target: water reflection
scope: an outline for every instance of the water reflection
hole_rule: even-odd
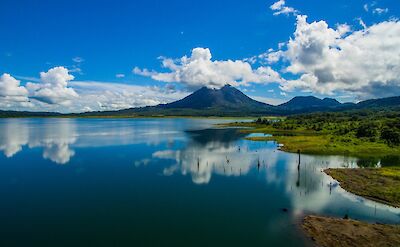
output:
[[[352,218],[375,222],[400,223],[400,210],[361,198],[345,191],[321,170],[330,167],[356,167],[367,162],[356,158],[339,156],[317,156],[292,154],[278,151],[276,142],[254,142],[243,139],[246,135],[235,129],[219,129],[212,125],[222,120],[163,119],[0,119],[0,157],[0,195],[4,200],[0,207],[2,222],[0,230],[14,233],[4,237],[11,242],[17,240],[30,243],[29,238],[21,238],[21,233],[32,233],[32,239],[46,231],[49,236],[56,236],[52,243],[58,243],[59,239],[75,239],[79,244],[88,233],[92,239],[106,240],[104,246],[115,244],[115,239],[125,239],[125,245],[147,245],[155,232],[168,246],[186,246],[188,242],[197,243],[201,246],[216,245],[245,246],[250,238],[254,246],[303,246],[294,225],[307,213],[343,217],[346,213]],[[387,165],[397,161],[394,157],[373,160],[372,164]],[[195,230],[187,227],[188,223],[196,226]],[[57,167],[47,163],[65,164]],[[177,233],[190,237],[183,239]],[[33,224],[42,221],[49,224]],[[25,243],[17,246],[33,246]],[[62,226],[57,230],[54,225]],[[90,235],[88,229],[95,234]]]
[[[364,165],[366,161],[351,157],[335,156],[318,156],[291,154],[275,150],[278,143],[270,142],[254,142],[243,140],[243,134],[234,129],[229,130],[209,129],[195,132],[188,132],[190,138],[185,147],[177,150],[170,149],[160,150],[153,153],[151,162],[159,162],[155,159],[170,161],[174,164],[163,168],[163,175],[170,176],[174,174],[189,175],[195,184],[207,184],[211,182],[213,176],[220,176],[235,177],[248,175],[254,173],[261,178],[270,186],[281,189],[284,194],[291,201],[290,205],[283,205],[285,210],[290,210],[293,216],[303,215],[307,212],[320,213],[326,211],[341,215],[349,214],[352,218],[376,219],[378,210],[379,217],[392,222],[399,222],[400,210],[387,206],[353,195],[341,189],[338,183],[322,171],[327,168],[338,168],[342,167],[353,168]],[[397,214],[398,218],[392,218],[390,212]],[[381,164],[379,159],[376,164]]]
[[[173,234],[187,230],[187,222],[202,222],[197,231],[201,234],[227,229],[225,241],[229,239],[237,229],[248,234],[248,225],[256,226],[252,230],[253,236],[261,236],[257,245],[272,245],[277,246],[284,245],[288,234],[295,235],[294,225],[305,213],[343,217],[346,213],[352,218],[375,222],[400,223],[400,210],[356,196],[341,189],[337,182],[321,171],[329,167],[356,167],[368,164],[389,165],[399,160],[394,157],[365,161],[353,157],[301,155],[282,152],[277,150],[278,143],[246,141],[245,135],[237,129],[219,129],[212,125],[222,120],[157,119],[104,120],[98,119],[0,119],[0,149],[4,154],[0,166],[3,198],[7,198],[0,211],[5,212],[2,219],[13,210],[22,210],[21,205],[32,205],[32,199],[36,204],[35,210],[29,210],[24,214],[19,212],[20,217],[8,218],[8,222],[18,221],[18,226],[39,209],[49,210],[52,219],[65,216],[60,222],[67,223],[70,217],[81,211],[72,226],[78,226],[85,214],[94,217],[87,220],[108,218],[112,221],[127,222],[123,229],[135,229],[136,236],[149,236],[156,231],[158,235],[171,226],[170,222],[177,222],[172,230]],[[49,161],[59,164],[70,164],[60,167],[42,165]],[[97,221],[89,226],[99,232]],[[109,222],[105,221],[104,229],[109,233]],[[215,240],[215,235],[208,235],[207,240]],[[298,242],[292,237],[293,246],[299,246]],[[269,241],[274,238],[279,239],[274,245]],[[17,226],[13,232],[20,235],[20,230]],[[19,199],[10,200],[11,196],[19,195]],[[53,229],[46,228],[41,232],[48,232]],[[47,215],[47,211],[35,216]],[[125,236],[133,236],[129,230]],[[37,217],[28,222],[37,222]],[[57,200],[47,200],[61,196]],[[147,228],[142,228],[143,224],[148,224]],[[71,210],[72,204],[78,207]],[[86,231],[78,228],[80,233]],[[68,234],[67,238],[75,234]]]
[[[68,121],[58,121],[57,124],[49,124],[44,127],[46,128],[38,129],[33,129],[29,139],[28,145],[30,148],[39,147],[43,148],[43,158],[48,159],[58,164],[64,164],[68,163],[75,153],[69,146],[76,142],[77,138],[77,134],[76,125],[75,121]]]
[[[3,151],[4,155],[9,158],[13,156],[22,150],[22,146],[26,145],[28,143],[29,135],[29,130],[27,125],[21,121],[16,120],[12,119],[3,120],[3,121],[0,127],[0,150]]]
[[[164,168],[163,175],[171,175],[177,172],[184,174],[182,175],[190,174],[194,183],[199,184],[203,184],[209,182],[213,174],[228,176],[238,176],[242,174],[246,174],[249,170],[251,165],[255,162],[256,156],[252,155],[251,152],[245,153],[239,151],[239,146],[233,144],[246,135],[240,133],[235,129],[207,129],[198,131],[187,131],[190,139],[185,148],[176,150],[172,149],[157,151],[152,154],[152,158],[173,160],[176,163],[171,166]]]
[[[301,174],[305,172],[300,165],[300,156],[281,152],[276,149],[277,144],[273,142],[254,142],[243,140],[246,135],[235,129],[205,129],[207,130],[187,131],[189,139],[184,148],[159,150],[152,154],[152,159],[157,159],[174,160],[174,165],[164,168],[163,174],[170,175],[179,172],[184,175],[190,174],[195,184],[209,183],[213,173],[216,175],[233,176],[246,175],[252,168],[256,168],[258,172],[263,172],[269,181],[287,181],[282,175],[281,166],[285,165],[285,173],[289,172],[296,172],[295,186],[300,188]],[[315,163],[313,169],[319,172],[322,168],[335,167],[357,167],[357,163],[358,159],[349,157],[345,158],[338,156],[326,156],[322,157],[314,156],[303,156],[302,167],[307,168],[307,163],[311,162]],[[295,164],[292,166],[287,164]]]
[[[212,120],[203,120],[191,121],[185,120],[177,121],[169,119],[161,120],[148,119],[126,120],[113,120],[95,119],[91,120],[81,119],[49,119],[0,119],[0,149],[7,158],[11,158],[20,152],[25,148],[41,148],[43,152],[42,158],[50,160],[58,164],[67,164],[75,154],[75,148],[117,146],[136,144],[143,144],[155,146],[165,142],[170,146],[175,142],[184,139],[185,135],[183,130],[192,128],[196,129],[210,126],[218,121]]]
[[[33,126],[29,124],[29,120],[7,119],[0,123],[0,148],[4,153],[6,157],[10,158],[22,151],[23,147],[26,146],[29,148],[43,148],[43,158],[48,159],[58,164],[66,164],[75,153],[69,146],[76,142],[76,123],[72,120],[54,120],[51,123],[46,121],[39,126]]]

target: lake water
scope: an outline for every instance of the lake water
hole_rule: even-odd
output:
[[[336,156],[316,156],[302,155],[298,170],[298,155],[278,151],[275,142],[253,142],[244,140],[245,135],[234,129],[218,129],[213,124],[230,120],[172,119],[0,119],[0,246],[209,246],[308,246],[309,242],[302,234],[298,225],[304,215],[313,214],[343,217],[346,213],[352,218],[373,222],[400,223],[400,210],[364,199],[346,192],[320,170],[327,167],[356,167],[359,161],[355,158]]]

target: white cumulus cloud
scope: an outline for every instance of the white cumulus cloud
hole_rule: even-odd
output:
[[[132,70],[136,74],[149,77],[157,81],[182,83],[191,88],[197,88],[202,86],[206,86],[212,88],[220,88],[226,84],[230,84],[235,86],[242,85],[247,85],[250,83],[261,83],[280,82],[281,78],[279,74],[270,67],[258,67],[257,69],[253,69],[249,63],[241,60],[221,60],[212,60],[212,56],[210,50],[207,48],[194,48],[190,57],[184,56],[179,59],[174,59],[161,57],[163,68],[167,69],[171,72],[164,72],[150,71],[147,69],[141,69],[136,67]]]
[[[44,72],[40,73],[40,83],[34,83],[28,82],[26,86],[29,91],[31,97],[39,101],[49,104],[56,104],[67,105],[71,103],[71,100],[78,97],[78,95],[72,87],[68,87],[68,82],[74,79],[74,75],[73,77],[66,68],[62,67],[56,67]]]
[[[4,73],[0,78],[0,107],[9,109],[13,109],[22,106],[29,107],[31,104],[28,98],[28,92],[25,87],[20,85],[20,81],[11,76],[10,74]]]
[[[287,51],[278,51],[280,58],[288,63],[284,70],[295,75],[299,75],[298,79],[282,81],[281,90],[290,91],[297,89],[324,94],[332,94],[340,92],[355,93],[361,98],[390,96],[400,94],[400,22],[396,20],[386,21],[372,25],[361,30],[353,31],[346,25],[339,25],[336,29],[331,27],[324,21],[307,22],[307,16],[297,15],[296,31],[293,36],[287,43]]]
[[[146,86],[133,85],[107,82],[85,81],[71,81],[71,86],[79,93],[80,97],[74,101],[73,111],[113,110],[115,110],[154,105],[171,102],[189,95],[187,92],[179,91],[172,91],[166,87]]]
[[[144,86],[110,82],[88,81],[74,81],[74,78],[65,67],[56,67],[40,73],[40,78],[28,77],[17,77],[23,80],[32,81],[27,82],[25,86],[20,85],[20,81],[8,74],[3,74],[0,78],[0,109],[15,110],[43,111],[60,112],[76,112],[114,110],[155,105],[159,104],[168,103],[182,98],[190,94],[187,91],[179,90],[168,84],[163,87],[155,86]]]

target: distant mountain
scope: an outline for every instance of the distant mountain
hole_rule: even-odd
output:
[[[55,112],[38,112],[20,111],[8,111],[0,110],[0,117],[5,118],[25,117],[56,117],[63,116],[63,114]]]
[[[100,116],[117,115],[154,116],[256,116],[268,114],[275,114],[275,107],[271,105],[254,100],[249,97],[236,88],[229,85],[226,85],[220,89],[212,89],[205,87],[203,87],[182,99],[166,104],[162,104],[155,106],[150,106],[138,108],[122,109],[124,110],[101,112],[91,112],[76,114],[78,116]]]
[[[342,104],[335,99],[329,98],[320,99],[316,97],[312,96],[297,96],[287,102],[277,106],[277,108],[278,108],[284,111],[294,112],[295,111],[307,112],[312,111],[323,110],[341,107]]]
[[[128,116],[239,116],[289,115],[301,113],[335,111],[374,109],[391,109],[400,110],[400,96],[387,98],[366,100],[358,103],[340,103],[336,99],[328,98],[320,99],[313,96],[298,96],[281,105],[275,106],[260,102],[252,99],[237,89],[228,84],[220,89],[211,89],[204,87],[182,99],[171,103],[145,107],[125,109],[116,111],[104,111],[66,114],[47,112],[34,112],[0,111],[0,117],[55,117],[59,116],[76,117]]]
[[[154,106],[139,108],[134,108],[111,112],[86,113],[82,115],[127,115],[150,116],[250,116],[273,115],[287,115],[314,112],[339,111],[357,109],[400,106],[400,97],[395,97],[363,101],[357,104],[353,103],[341,103],[332,98],[326,98],[322,99],[312,96],[298,96],[281,105],[275,106],[260,102],[252,99],[237,89],[228,84],[220,89],[212,89],[204,87],[196,91],[182,99],[171,103]]]
[[[373,99],[362,101],[356,104],[356,107],[359,108],[373,108],[387,107],[400,106],[400,96],[395,96],[397,97],[390,97],[377,99]]]
[[[239,109],[244,109],[267,108],[273,106],[252,99],[246,95],[236,88],[229,85],[226,85],[220,89],[212,89],[205,87],[203,87],[186,97],[182,99],[168,104],[160,105],[157,107],[166,108],[184,108],[197,109],[216,108]]]

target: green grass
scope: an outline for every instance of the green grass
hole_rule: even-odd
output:
[[[297,152],[299,149],[302,153],[309,154],[320,154],[341,155],[341,154],[361,157],[370,156],[376,156],[395,155],[400,153],[400,147],[390,147],[384,143],[380,142],[371,142],[354,139],[350,141],[343,141],[331,135],[314,135],[308,134],[310,135],[277,136],[263,137],[250,137],[245,139],[256,141],[263,141],[274,140],[284,145],[279,149],[289,152]]]
[[[376,201],[400,208],[400,167],[386,167],[384,168],[370,168],[348,169],[326,169],[325,172],[336,180],[339,181],[342,188],[350,192],[370,199]]]
[[[297,152],[299,149],[302,153],[309,154],[332,155],[350,155],[360,157],[379,157],[389,155],[400,155],[400,146],[390,146],[380,140],[372,141],[367,138],[357,138],[351,135],[335,135],[328,131],[316,131],[303,128],[297,128],[289,130],[277,129],[270,125],[258,124],[254,122],[245,123],[231,123],[223,126],[247,127],[241,131],[245,133],[259,133],[270,134],[273,136],[252,137],[245,138],[254,141],[276,141],[284,146],[279,149],[289,152]]]

